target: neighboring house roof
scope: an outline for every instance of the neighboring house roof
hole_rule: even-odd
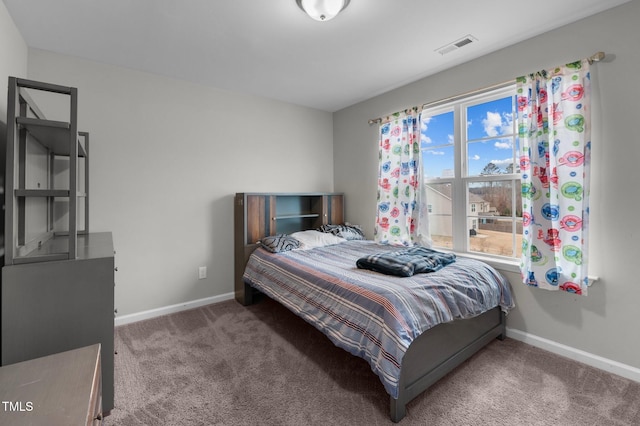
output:
[[[472,193],[470,193],[469,196],[469,202],[474,203],[485,203],[488,201],[486,201],[480,196],[476,194]]]
[[[441,195],[447,199],[451,200],[452,196],[451,190],[452,186],[450,185],[438,185],[437,191],[433,186],[428,186],[429,189],[434,192]],[[482,197],[473,193],[469,193],[469,203],[488,203]]]
[[[434,189],[435,188],[431,186],[427,186],[430,190],[438,194],[439,194],[448,199],[451,200],[452,196],[451,191],[451,185],[438,185],[438,190]]]

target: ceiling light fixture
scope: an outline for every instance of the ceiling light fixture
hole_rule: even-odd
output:
[[[332,19],[339,14],[342,10],[346,8],[350,2],[350,0],[296,0],[297,5],[314,20],[321,21],[327,21]]]

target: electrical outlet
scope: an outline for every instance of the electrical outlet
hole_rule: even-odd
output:
[[[205,266],[201,266],[198,271],[199,275],[199,279],[205,279],[207,276],[207,267]]]

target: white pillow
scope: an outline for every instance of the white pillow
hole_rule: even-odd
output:
[[[309,230],[305,231],[302,231],[290,234],[290,236],[301,242],[301,246],[300,249],[308,249],[341,243],[346,241],[345,239],[329,233],[325,233],[314,230]]]

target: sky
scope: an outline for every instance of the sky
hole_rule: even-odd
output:
[[[492,163],[499,168],[499,173],[505,173],[507,167],[514,162],[513,113],[513,97],[507,97],[480,104],[467,106],[464,111],[466,115],[466,139],[467,143],[466,164],[463,166],[468,168],[469,176],[475,176],[480,175],[488,164]],[[425,174],[428,178],[453,177],[454,169],[454,114],[452,110],[436,114],[422,121],[421,136],[421,148],[423,153]]]

